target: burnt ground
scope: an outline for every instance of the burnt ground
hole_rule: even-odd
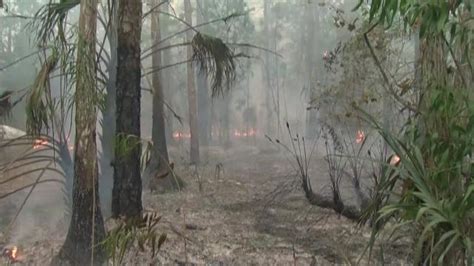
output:
[[[285,152],[265,143],[260,145],[236,145],[230,149],[210,148],[206,151],[206,162],[197,168],[188,165],[181,159],[185,157],[185,152],[172,151],[173,159],[177,165],[176,172],[188,184],[180,193],[152,194],[148,191],[144,191],[144,205],[146,210],[158,212],[162,217],[158,230],[167,234],[167,238],[157,258],[159,264],[262,265],[314,265],[355,264],[363,254],[370,237],[370,229],[364,227],[360,228],[355,223],[337,215],[334,211],[312,206],[305,199],[296,175]],[[59,248],[65,236],[66,228],[64,224],[56,226],[56,230],[38,228],[34,232],[34,238],[19,244],[24,265],[45,265]],[[381,264],[381,258],[388,265],[399,265],[408,263],[409,252],[407,242],[382,241],[377,246],[383,246],[383,258],[379,248],[375,248],[372,265]],[[327,184],[326,178],[327,167],[321,156],[316,155],[311,165],[315,191],[324,191]],[[132,250],[126,259],[128,265],[143,265],[149,262],[148,257]],[[360,261],[360,265],[368,265],[367,254]],[[352,198],[347,191],[346,201],[351,202]]]

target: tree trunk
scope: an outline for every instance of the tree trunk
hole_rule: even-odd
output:
[[[163,77],[167,77],[166,79],[162,79],[162,83],[164,94],[164,98],[167,104],[171,106],[173,105],[172,102],[173,96],[176,91],[173,91],[174,86],[171,69],[168,68],[161,71]],[[173,143],[174,120],[176,119],[172,111],[166,108],[165,117],[167,117],[165,131],[167,144]],[[161,35],[166,36],[170,35],[169,28],[170,18],[166,15],[159,23]],[[163,66],[169,66],[171,63],[171,58],[172,58],[170,49],[166,49],[162,51],[162,62]],[[163,12],[169,13],[169,3],[162,5]],[[162,47],[166,47],[170,45],[169,41],[165,41],[161,43]]]
[[[209,89],[207,75],[200,71],[196,66],[197,86],[197,94],[198,110],[199,132],[199,141],[201,146],[209,146],[210,109],[210,104]],[[204,18],[202,14],[206,9],[205,4],[205,0],[202,3],[202,9],[197,14],[197,25],[204,23]]]
[[[266,121],[265,129],[268,135],[273,134],[273,99],[272,74],[270,70],[271,68],[271,63],[270,56],[268,52],[263,52],[265,53],[264,58],[264,75],[266,82],[265,95]],[[271,34],[270,33],[270,25],[271,21],[270,16],[270,0],[264,0],[264,32],[265,40],[264,47],[271,50],[270,43],[271,45],[270,38]]]
[[[229,149],[232,145],[231,138],[232,131],[231,133],[231,111],[232,95],[232,91],[229,91],[225,96],[223,99],[224,104],[223,106],[224,110],[220,111],[223,112],[222,118],[223,126],[222,124],[224,134],[223,143],[225,149]]]
[[[320,31],[319,14],[319,10],[316,10],[316,3],[309,3],[305,12],[307,19],[306,23],[309,35],[307,41],[307,46],[306,50],[309,54],[306,56],[307,60],[308,75],[307,79],[308,89],[308,103],[311,107],[312,101],[316,98],[317,86],[321,84],[318,80],[321,76],[321,64],[318,64],[317,54],[320,49],[320,43],[315,37],[315,33]],[[319,114],[317,109],[310,109],[307,113],[308,115],[306,127],[306,136],[308,139],[312,139],[316,138],[318,131],[318,125]]]
[[[115,106],[116,96],[117,61],[117,26],[118,22],[117,17],[117,4],[112,3],[112,11],[110,20],[111,20],[108,36],[108,40],[110,48],[110,60],[107,67],[109,75],[106,87],[107,95],[106,93],[105,110],[103,111],[102,122],[102,157],[100,163],[101,176],[100,177],[101,184],[100,189],[100,196],[102,200],[102,210],[105,217],[110,216],[111,212],[112,192],[111,188],[113,187],[113,168],[111,164],[114,160],[114,148],[115,120],[116,104]]]
[[[96,61],[95,57],[97,9],[97,0],[82,0],[80,4],[81,8],[79,24],[79,33],[78,54],[76,68],[76,83],[75,102],[76,106],[75,121],[76,128],[75,140],[73,206],[70,227],[65,242],[58,255],[52,262],[53,265],[101,265],[106,261],[105,253],[99,244],[104,240],[105,232],[104,224],[101,212],[98,191],[98,172],[96,138],[97,105],[98,97],[96,86]]]
[[[192,62],[191,61],[187,63],[187,79],[188,97],[189,119],[191,139],[190,156],[190,161],[192,164],[196,164],[200,162],[199,153],[199,134],[197,116],[197,104],[194,71]],[[192,8],[190,0],[184,0],[185,12],[185,19],[188,24],[192,25]],[[187,58],[191,60],[193,53],[192,46],[188,45],[187,50]],[[187,42],[191,42],[193,37],[192,35],[192,31],[188,31],[186,37],[187,35]]]
[[[135,217],[141,215],[142,211],[142,186],[140,168],[141,149],[140,138],[141,133],[140,128],[141,67],[140,62],[141,49],[140,48],[142,5],[142,0],[129,1],[125,0],[120,0],[118,10],[119,25],[118,26],[118,47],[117,51],[118,59],[116,93],[116,135],[114,169],[114,184],[112,194],[112,213],[113,217]]]
[[[161,71],[156,71],[152,73],[153,97],[153,110],[152,139],[153,145],[150,165],[148,166],[147,173],[149,181],[149,186],[152,191],[157,189],[166,191],[177,190],[182,186],[182,182],[175,180],[173,176],[170,172],[166,135],[166,131],[164,107],[164,96],[162,83],[163,79],[162,78],[163,76]],[[159,12],[152,12],[151,25],[151,34],[153,43],[159,43],[161,39]],[[160,69],[162,60],[161,51],[159,50],[160,46],[156,46],[153,50],[152,61],[152,65],[153,69]],[[160,1],[154,0],[152,6],[160,5]]]
[[[197,85],[198,91],[197,95],[198,107],[199,134],[199,141],[202,146],[209,146],[209,138],[210,116],[210,107],[209,88],[206,75],[202,73],[198,70],[196,70],[197,80]]]

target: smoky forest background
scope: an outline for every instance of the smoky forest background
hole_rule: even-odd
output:
[[[474,2],[468,0],[67,0],[0,0],[0,265],[473,265],[474,261]]]

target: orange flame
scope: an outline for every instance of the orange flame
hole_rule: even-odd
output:
[[[359,130],[358,129],[356,136],[356,143],[358,144],[362,143],[365,139],[365,133],[363,131]]]
[[[256,130],[252,128],[251,129],[245,130],[234,130],[234,136],[237,137],[247,137],[256,136]]]
[[[191,138],[191,134],[189,133],[184,133],[179,131],[175,131],[172,136],[173,136],[174,139],[189,139]]]
[[[47,140],[41,139],[37,139],[34,141],[33,148],[34,149],[39,149],[47,145],[48,145],[49,142]]]
[[[13,247],[4,249],[3,254],[3,256],[7,257],[10,261],[10,263],[15,263],[19,261],[18,251],[18,247],[16,246],[11,246]]]
[[[400,158],[398,155],[394,155],[394,157],[393,155],[390,161],[390,165],[394,166],[395,165],[399,163],[401,159]]]
[[[18,249],[17,246],[14,246],[11,250],[11,258],[14,260],[18,259],[17,258]]]

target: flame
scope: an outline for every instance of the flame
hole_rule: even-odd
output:
[[[12,259],[15,260],[17,259],[18,248],[19,247],[15,246],[13,247],[12,247],[10,256],[11,256]]]
[[[34,141],[33,148],[34,149],[39,149],[49,144],[49,142],[47,140],[43,139],[37,139]]]
[[[179,131],[175,131],[172,136],[173,136],[174,139],[189,139],[191,138],[191,134],[189,133],[184,133]]]
[[[15,263],[19,261],[18,247],[16,246],[11,246],[13,247],[4,249],[3,253],[3,257],[4,256],[10,260],[10,263]]]
[[[323,59],[326,60],[329,58],[329,53],[326,49],[326,51],[324,51],[323,55]]]
[[[395,165],[399,163],[401,159],[400,158],[398,155],[394,155],[394,157],[393,155],[390,161],[390,165],[394,166]]]
[[[256,136],[257,134],[257,133],[256,129],[252,128],[248,131],[248,136]]]
[[[356,143],[358,144],[362,143],[365,139],[365,133],[363,131],[359,130],[358,129],[356,136]]]
[[[256,136],[256,130],[252,128],[251,129],[245,130],[234,130],[234,134],[232,134],[236,137],[247,137]]]

